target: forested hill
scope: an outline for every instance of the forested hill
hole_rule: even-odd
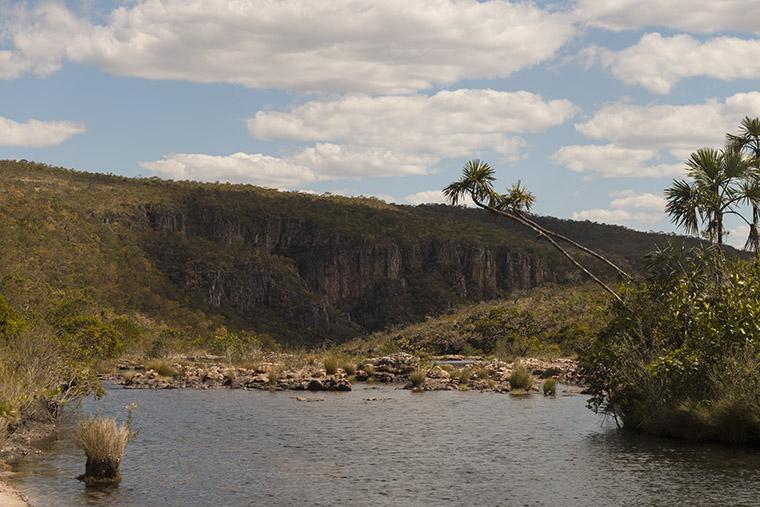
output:
[[[506,220],[478,210],[435,205],[413,207],[392,205],[373,199],[281,192],[252,186],[163,181],[78,172],[22,161],[1,161],[0,166],[0,292],[21,308],[43,309],[52,294],[82,291],[94,300],[103,312],[170,327],[187,336],[209,333],[220,326],[264,332],[290,343],[338,341],[396,323],[412,322],[461,303],[499,297],[547,283],[571,284],[581,279],[577,272],[545,242]],[[638,232],[621,227],[540,217],[539,222],[603,252],[628,269],[635,271],[643,255],[657,245],[677,239],[673,236]],[[612,277],[591,260],[589,264]]]

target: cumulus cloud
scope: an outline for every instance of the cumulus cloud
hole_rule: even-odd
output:
[[[528,2],[457,0],[387,0],[369,3],[358,0],[257,0],[233,2],[217,0],[144,0],[116,7],[103,24],[94,24],[70,11],[63,3],[43,3],[33,11],[17,17],[11,36],[13,46],[3,59],[15,62],[12,69],[2,73],[7,79],[28,71],[44,74],[56,71],[64,60],[95,65],[112,74],[146,78],[235,83],[254,88],[283,88],[301,91],[345,91],[383,93],[406,93],[467,78],[488,78],[503,77],[552,57],[576,32],[568,15],[545,11]]]
[[[0,117],[0,146],[18,146],[35,148],[48,147],[60,144],[75,135],[85,132],[86,128],[83,124],[69,121],[42,121],[34,119],[22,123],[6,118]]]
[[[651,193],[643,193],[632,190],[625,190],[609,193],[612,198],[608,208],[599,208],[577,211],[573,213],[572,218],[578,220],[585,220],[631,226],[644,226],[656,223],[663,219],[665,202],[663,196]]]
[[[564,165],[574,172],[590,173],[599,175],[603,177],[630,177],[649,178],[669,176],[678,176],[683,174],[683,164],[660,164],[654,163],[657,156],[656,150],[627,148],[611,144],[605,145],[573,145],[561,147],[552,157],[553,162]]]
[[[585,49],[585,57],[590,61],[597,61],[617,78],[628,84],[640,85],[655,93],[662,94],[670,93],[674,85],[684,78],[704,76],[727,81],[739,79],[760,79],[760,61],[756,56],[760,51],[760,39],[742,39],[734,37],[717,37],[702,42],[688,35],[663,36],[658,33],[643,34],[638,44],[619,51],[595,48]]]
[[[204,180],[245,181],[280,188],[292,188],[320,180],[377,176],[428,175],[442,159],[470,155],[475,152],[494,152],[511,161],[519,157],[519,149],[528,144],[517,134],[540,132],[563,122],[576,113],[577,108],[567,100],[546,101],[539,96],[528,92],[498,92],[491,90],[440,91],[432,96],[414,95],[373,97],[364,95],[348,96],[331,100],[314,100],[285,111],[259,112],[247,122],[250,133],[260,139],[293,141],[297,146],[281,157],[239,153],[227,156],[215,156],[199,154],[172,154],[159,161],[140,163],[157,175],[179,179],[196,178]]]
[[[528,144],[518,135],[545,131],[564,122],[579,110],[568,100],[545,100],[540,96],[526,91],[502,92],[491,90],[440,91],[432,96],[416,95],[372,97],[366,95],[348,96],[337,99],[310,101],[286,111],[261,111],[248,121],[248,128],[251,135],[259,139],[322,143],[296,157],[313,168],[315,164],[303,160],[318,154],[329,171],[343,165],[343,172],[358,172],[362,174],[391,171],[406,174],[423,174],[443,158],[467,156],[477,152],[493,152],[510,161],[518,160],[521,148]]]
[[[648,193],[642,193],[631,190],[615,191],[610,194],[614,198],[610,203],[611,208],[618,209],[640,209],[654,211],[663,211],[666,205],[666,201],[663,195]]]
[[[167,179],[205,181],[221,181],[237,183],[253,183],[263,186],[284,189],[291,189],[323,179],[309,169],[280,158],[259,154],[248,154],[240,152],[225,156],[218,156],[203,154],[171,154],[158,161],[140,162],[140,166],[149,170],[153,174]]]
[[[760,9],[760,0],[618,0],[579,0],[576,6],[575,15],[580,20],[601,28],[617,31],[656,26],[671,28],[691,32],[709,33],[721,31],[733,31],[758,32],[757,13]]]
[[[553,156],[553,160],[575,171],[610,177],[669,177],[682,175],[683,162],[692,151],[705,146],[719,147],[723,145],[725,133],[735,130],[744,116],[760,116],[760,92],[734,94],[722,101],[712,100],[699,104],[641,106],[623,103],[612,104],[602,107],[587,120],[576,124],[576,130],[592,139],[606,143],[600,144],[563,146]]]

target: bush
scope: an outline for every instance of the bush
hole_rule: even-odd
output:
[[[370,363],[366,363],[362,365],[363,372],[364,371],[367,375],[369,377],[373,377],[375,374],[375,368],[374,364]]]
[[[760,372],[757,367],[760,360],[760,261],[725,263],[719,253],[709,250],[685,251],[659,251],[651,265],[648,281],[627,287],[624,293],[625,306],[617,304],[612,321],[583,360],[582,366],[592,395],[589,406],[595,411],[612,415],[626,428],[658,435],[692,439],[750,443],[760,443],[760,401],[756,395],[760,390]]]
[[[511,373],[509,379],[510,385],[512,389],[524,389],[526,390],[531,388],[533,384],[533,378],[529,371],[524,366],[520,365],[515,367]]]
[[[323,360],[325,370],[327,375],[332,375],[336,374],[339,367],[339,358],[334,355],[326,355]]]
[[[557,387],[557,382],[554,378],[549,378],[544,381],[542,386],[543,394],[546,396],[552,396],[556,395]]]

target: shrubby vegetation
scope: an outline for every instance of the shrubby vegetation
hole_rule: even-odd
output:
[[[577,355],[590,346],[599,331],[607,322],[609,305],[601,296],[601,291],[589,284],[572,287],[547,286],[504,300],[466,306],[420,323],[376,333],[347,343],[342,348],[350,353],[360,355],[378,355],[401,351],[423,356],[433,354],[492,355],[507,361],[521,357],[540,357],[551,358]]]
[[[668,269],[654,269],[647,282],[628,288],[625,293],[626,306],[616,305],[613,318],[583,362],[593,397],[590,403],[594,410],[612,415],[628,428],[659,435],[697,439],[760,443],[760,277],[760,262],[735,262],[723,265],[715,252],[708,250],[660,259]]]
[[[30,421],[54,419],[57,415],[59,408],[72,400],[92,392],[100,392],[100,386],[95,371],[96,361],[115,357],[119,351],[119,336],[110,325],[79,304],[78,298],[67,298],[58,292],[53,299],[57,301],[46,313],[22,313],[10,306],[5,298],[0,295],[0,416],[12,431]]]

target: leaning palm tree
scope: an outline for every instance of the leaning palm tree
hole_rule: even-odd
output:
[[[727,134],[727,141],[728,145],[735,149],[746,152],[750,157],[753,170],[748,178],[747,185],[760,186],[760,118],[755,118],[745,117],[739,125],[739,135]],[[750,231],[745,246],[746,250],[753,251],[760,255],[760,206],[756,205],[752,205],[752,221],[749,227]]]
[[[691,234],[701,233],[721,249],[725,234],[724,217],[729,214],[739,216],[747,225],[752,225],[737,209],[743,204],[760,205],[760,186],[747,181],[751,173],[751,164],[741,151],[729,145],[723,150],[704,148],[692,153],[687,162],[687,173],[692,181],[674,180],[673,184],[665,192],[667,200],[666,210],[674,224]]]
[[[555,238],[573,245],[603,261],[615,269],[625,278],[631,278],[624,271],[599,253],[587,248],[564,236],[549,230],[534,221],[528,214],[535,201],[534,195],[530,192],[519,182],[511,187],[505,194],[500,194],[494,190],[493,184],[495,180],[494,171],[488,163],[476,159],[467,162],[464,167],[461,178],[443,189],[443,194],[451,204],[457,205],[468,195],[476,206],[491,212],[511,219],[531,229],[547,240],[580,270],[599,285],[616,299],[622,303],[621,297],[598,277],[591,272],[557,242]]]

